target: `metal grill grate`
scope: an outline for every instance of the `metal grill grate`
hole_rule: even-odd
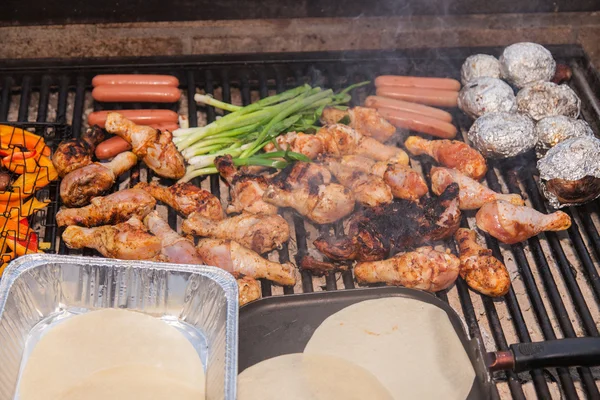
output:
[[[260,56],[183,58],[106,61],[7,63],[0,65],[0,121],[71,123],[74,136],[86,127],[85,116],[90,112],[105,107],[91,100],[91,78],[98,73],[166,73],[176,75],[180,80],[184,94],[179,106],[171,109],[189,116],[190,126],[202,125],[215,119],[220,113],[212,108],[197,106],[192,99],[197,91],[209,93],[222,100],[246,105],[259,98],[305,83],[339,89],[352,83],[372,79],[379,74],[391,74],[457,77],[463,60],[475,51],[498,55],[501,49],[445,49],[403,52],[377,52],[264,55]],[[547,233],[519,244],[507,246],[484,234],[485,242],[497,258],[505,261],[513,279],[513,287],[503,299],[491,299],[471,291],[461,279],[450,289],[437,295],[456,309],[465,321],[470,335],[482,341],[488,350],[506,350],[510,343],[579,336],[598,336],[597,324],[600,320],[600,282],[597,267],[600,256],[600,209],[597,201],[582,207],[568,209],[574,223],[567,232]],[[561,396],[573,400],[584,394],[589,398],[599,398],[600,370],[585,368],[559,368],[528,373],[497,373],[494,377],[497,384],[497,397],[521,399],[536,397],[546,399]],[[518,193],[527,198],[528,204],[545,213],[546,206],[537,189],[533,155],[504,163],[492,163],[486,178],[488,186],[497,191]],[[569,64],[575,72],[571,84],[583,101],[583,116],[598,134],[600,130],[600,104],[594,94],[599,92],[600,80],[579,48],[572,46],[550,48],[558,61]],[[283,214],[295,231],[288,245],[267,256],[275,261],[300,260],[305,254],[317,254],[311,243],[321,231],[341,231],[342,225],[315,227],[286,209]],[[304,271],[296,287],[278,288],[263,280],[263,296],[292,293],[355,288],[352,273],[348,271],[320,279]],[[54,240],[56,251],[65,254],[72,253],[60,241],[53,216],[59,204],[57,184],[47,192],[54,204],[39,224],[47,240]],[[140,166],[121,177],[118,186],[122,188],[153,177],[151,172]],[[217,176],[195,182],[226,201],[227,189]],[[182,222],[175,212],[160,205],[160,210],[174,229]],[[456,112],[454,116],[463,136],[471,122]],[[354,104],[361,104],[371,88],[355,91]],[[431,165],[427,159],[417,159],[414,166],[427,173]],[[474,212],[467,212],[462,225],[474,227]],[[153,104],[132,104],[133,108],[157,108],[166,106]],[[450,242],[446,246],[456,252],[455,244]],[[87,255],[95,255],[90,251],[83,251]],[[172,182],[161,180],[166,186]]]

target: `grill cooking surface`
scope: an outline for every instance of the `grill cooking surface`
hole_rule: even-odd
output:
[[[63,137],[80,134],[91,111],[104,109],[104,105],[96,103],[91,99],[91,78],[98,73],[165,73],[175,75],[180,79],[184,95],[179,105],[170,108],[189,117],[190,126],[203,125],[214,120],[221,112],[193,103],[193,95],[197,92],[209,93],[227,102],[246,105],[260,98],[305,83],[337,89],[384,74],[459,77],[460,66],[468,55],[480,52],[499,55],[501,48],[487,49],[445,49],[391,53],[373,52],[190,58],[151,59],[118,61],[44,62],[25,64],[0,63],[0,121],[48,123],[45,135],[55,135],[54,148]],[[507,344],[577,336],[598,336],[597,323],[600,319],[600,280],[596,266],[600,258],[599,209],[596,201],[585,206],[566,210],[573,219],[573,226],[566,232],[546,233],[516,245],[504,245],[484,234],[485,243],[508,267],[513,283],[510,292],[502,299],[491,299],[471,291],[460,277],[451,289],[436,294],[460,313],[471,337],[477,337],[488,350],[507,350]],[[589,398],[599,398],[600,369],[580,368],[559,368],[518,374],[498,373],[494,375],[499,397],[520,399],[537,397],[575,399],[584,394]],[[485,181],[493,190],[518,193],[527,198],[527,204],[547,213],[547,207],[537,188],[534,156],[530,154],[508,163],[491,163]],[[600,92],[600,82],[580,49],[573,46],[549,47],[558,62],[570,64],[574,74],[570,84],[583,101],[582,117],[599,133],[600,104],[593,94]],[[311,242],[321,233],[330,230],[341,232],[342,225],[315,227],[288,209],[282,213],[295,231],[287,245],[267,256],[278,261],[299,260],[306,254],[318,255]],[[296,287],[281,288],[262,281],[263,296],[355,288],[352,272],[347,271],[319,278],[303,271]],[[49,252],[77,255],[62,243],[53,217],[60,205],[56,181],[39,195],[53,200],[47,211],[34,218],[35,225],[45,239],[53,244]],[[120,178],[118,187],[122,188],[153,179],[152,173],[143,166],[138,166]],[[217,176],[193,181],[227,201],[227,189]],[[173,211],[159,205],[159,210],[175,229],[182,221]],[[464,136],[471,122],[456,109],[453,118]],[[354,90],[353,105],[361,104],[372,89],[367,87]],[[432,164],[423,157],[412,164],[427,174]],[[463,226],[475,227],[474,212],[464,212]],[[169,106],[150,104],[132,104],[130,108],[164,108]],[[445,245],[456,253],[456,246],[450,242]],[[65,129],[64,124],[72,124],[72,130]],[[173,183],[163,179],[160,183],[166,185]],[[83,255],[96,255],[92,252],[83,251]]]

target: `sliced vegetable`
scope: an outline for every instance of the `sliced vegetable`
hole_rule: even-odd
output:
[[[45,143],[44,139],[40,136],[28,131],[16,127],[4,125],[0,125],[0,148],[5,151],[13,148],[17,146],[23,147],[29,150],[35,150],[46,156],[51,156],[51,150]]]

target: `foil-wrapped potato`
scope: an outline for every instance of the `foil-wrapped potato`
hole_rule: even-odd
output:
[[[586,203],[600,196],[600,146],[600,140],[593,136],[585,136],[568,139],[561,142],[549,150],[544,157],[538,160],[537,167],[540,173],[540,183],[541,189],[551,206],[558,208]]]
[[[536,154],[538,158],[543,157],[549,149],[555,146],[559,143],[563,141],[574,137],[593,136],[594,134],[592,129],[584,120],[576,119],[561,115],[557,116],[552,116],[544,118],[537,122],[536,127],[536,132],[538,139],[536,146]]]
[[[537,141],[534,122],[526,115],[502,112],[488,113],[478,118],[473,124],[469,130],[467,136],[473,147],[480,151],[485,157],[496,158],[504,158],[513,157],[531,150],[535,145]]]
[[[458,100],[458,107],[469,116],[475,119],[489,112],[505,112],[514,113],[517,109],[516,99],[512,88],[506,83],[500,79],[488,77],[481,77],[473,80],[464,86],[459,93]]]
[[[463,85],[465,85],[475,79],[483,77],[500,78],[501,76],[500,67],[500,63],[498,59],[490,55],[482,54],[476,54],[468,57],[463,64],[461,68],[461,81]]]
[[[581,101],[572,89],[566,85],[560,85],[550,82],[536,82],[521,89],[517,94],[516,99],[519,112],[527,114],[532,118],[537,121],[549,116],[559,115],[563,115],[574,118],[578,118],[580,111]]]
[[[499,60],[500,62],[502,76],[516,87],[521,88],[536,81],[550,81],[554,76],[556,67],[556,63],[551,54],[548,50],[539,44],[527,42],[512,44],[505,48]]]

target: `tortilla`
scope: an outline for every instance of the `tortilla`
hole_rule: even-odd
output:
[[[88,379],[99,372],[134,364],[142,367],[134,367],[131,373],[148,368],[154,368],[172,377],[183,384],[204,393],[205,380],[202,362],[193,346],[177,329],[154,317],[136,312],[114,309],[105,309],[79,315],[68,319],[49,330],[34,347],[22,373],[19,385],[19,395],[21,400],[53,400],[59,398],[73,388],[86,382],[93,387],[98,386],[93,381],[89,384]],[[148,377],[138,377],[151,385],[153,378],[151,373]],[[109,374],[108,379],[115,379]]]
[[[392,400],[391,396],[378,380],[365,369],[336,357],[308,354],[296,353],[279,356],[263,361],[244,370],[238,377],[238,393],[237,400],[328,400],[333,399],[356,400]]]
[[[176,377],[166,373],[160,368],[133,364],[135,365],[126,365],[97,372],[91,375],[79,384],[72,387],[60,396],[60,400],[130,400],[134,399],[155,400],[175,399],[180,400],[197,400],[205,398],[202,390],[183,383]]]
[[[350,306],[329,317],[318,327],[304,350],[305,354],[318,354],[335,356],[364,367],[380,380],[395,399],[427,399],[464,400],[468,395],[475,379],[475,374],[468,356],[461,343],[446,313],[441,309],[430,304],[407,298],[394,297],[364,301]]]

